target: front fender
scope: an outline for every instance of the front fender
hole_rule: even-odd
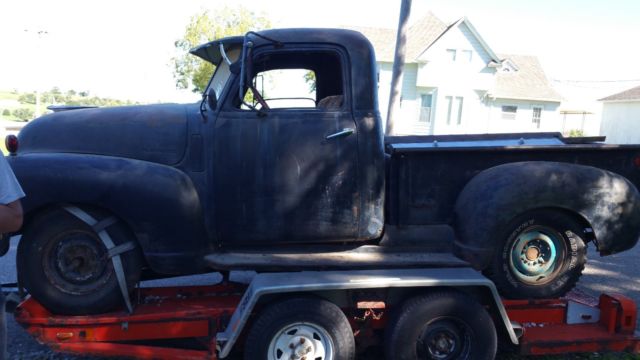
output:
[[[109,210],[127,223],[135,234],[150,267],[156,272],[163,274],[181,274],[192,273],[204,269],[203,256],[209,250],[200,199],[190,178],[180,170],[169,166],[138,160],[96,155],[50,153],[46,154],[28,154],[9,157],[9,162],[26,194],[23,204],[27,220],[42,208],[64,203],[95,206]]]
[[[558,208],[580,215],[593,230],[598,250],[603,256],[630,249],[637,243],[640,232],[640,195],[634,185],[618,174],[592,167],[566,163],[546,162],[520,162],[497,166],[486,170],[477,175],[468,183],[460,194],[455,204],[457,241],[455,249],[458,255],[471,262],[477,268],[485,268],[491,260],[498,238],[500,229],[516,216],[530,210],[542,208]]]

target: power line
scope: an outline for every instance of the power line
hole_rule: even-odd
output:
[[[555,82],[576,83],[610,83],[629,82],[640,82],[640,79],[631,79],[609,80],[569,80],[553,79],[551,80]]]

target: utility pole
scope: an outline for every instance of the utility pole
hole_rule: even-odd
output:
[[[44,35],[48,35],[48,31],[44,30],[33,31],[25,28],[24,33],[31,33],[37,35],[36,55],[34,59],[40,59],[40,51],[42,47],[42,40]],[[35,107],[34,118],[40,117],[40,105],[41,105],[39,85],[37,82],[35,85],[35,100],[36,102]],[[33,69],[37,69],[40,65],[38,62]],[[37,81],[41,81],[41,77],[39,75]]]
[[[395,116],[398,112],[399,106],[399,102],[402,86],[402,82],[406,51],[406,34],[408,26],[408,21],[410,14],[411,4],[411,0],[401,0],[401,6],[396,40],[396,44],[390,92],[385,133],[388,135],[394,135],[394,126]]]

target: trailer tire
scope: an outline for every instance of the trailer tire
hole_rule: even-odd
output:
[[[573,217],[563,211],[552,209],[541,209],[528,212],[514,218],[503,228],[499,235],[502,240],[498,245],[491,263],[484,272],[495,284],[501,294],[506,297],[518,299],[539,298],[553,298],[563,296],[574,287],[582,274],[587,258],[587,246],[583,240],[584,226]]]
[[[266,307],[260,314],[252,326],[245,341],[244,358],[248,360],[281,360],[293,358],[290,355],[297,351],[299,359],[304,355],[307,359],[336,360],[352,360],[355,356],[355,342],[352,329],[345,315],[339,307],[324,299],[308,297],[300,297],[277,302]]]
[[[469,295],[453,290],[441,290],[409,299],[393,312],[385,331],[385,355],[388,360],[444,359],[479,360],[491,359],[495,357],[497,349],[497,335],[493,320],[484,307]]]
[[[18,247],[17,258],[18,277],[20,284],[39,302],[52,313],[64,315],[82,315],[102,313],[109,311],[124,303],[112,262],[107,254],[107,249],[91,227],[62,208],[56,208],[34,218],[25,229]],[[142,260],[138,247],[120,255],[129,292],[140,279]],[[105,229],[116,246],[134,239],[133,235],[123,221],[118,221]],[[94,209],[86,212],[97,219],[102,219],[111,215],[107,212]]]

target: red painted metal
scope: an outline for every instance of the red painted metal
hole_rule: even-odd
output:
[[[215,359],[215,335],[233,313],[245,289],[243,286],[217,285],[213,286],[155,288],[141,289],[137,295],[138,299],[134,314],[119,311],[95,316],[60,316],[52,314],[36,301],[30,298],[26,300],[16,309],[15,318],[26,330],[40,342],[62,352],[108,356],[124,356],[142,359]],[[123,344],[117,342],[130,341],[145,341],[193,338],[204,339],[204,345],[198,350],[155,346]]]
[[[216,360],[215,334],[222,330],[235,310],[246,287],[235,285],[215,285],[216,286],[153,288],[138,290],[135,312],[131,314],[121,311],[95,316],[61,316],[52,314],[33,299],[28,299],[19,306],[15,314],[16,320],[39,341],[58,351],[85,355],[120,356],[147,359]],[[635,331],[637,316],[636,304],[628,298],[615,294],[602,294],[598,300],[584,297],[544,300],[504,300],[503,303],[511,320],[519,322],[525,331],[520,339],[519,353],[524,354],[539,355],[578,352],[623,352],[640,353],[640,339]],[[344,309],[349,317],[360,345],[382,341],[374,330],[380,330],[386,326],[388,309],[386,304],[378,300],[361,299],[353,308]],[[567,325],[567,310],[569,301],[576,301],[588,306],[597,307],[600,312],[600,322]],[[165,340],[175,345],[175,339],[197,339],[196,345],[185,348],[171,347]],[[160,339],[165,346],[158,346]]]
[[[640,353],[640,339],[635,332],[637,317],[636,304],[630,299],[624,296],[616,294],[602,294],[598,300],[581,297],[547,300],[517,301],[507,300],[503,301],[510,319],[519,322],[523,327],[524,333],[520,340],[519,353],[531,355],[560,354],[584,352],[621,352]],[[595,323],[573,324],[567,324],[567,310],[569,301],[575,301],[587,306],[598,308],[600,313],[600,321]]]

